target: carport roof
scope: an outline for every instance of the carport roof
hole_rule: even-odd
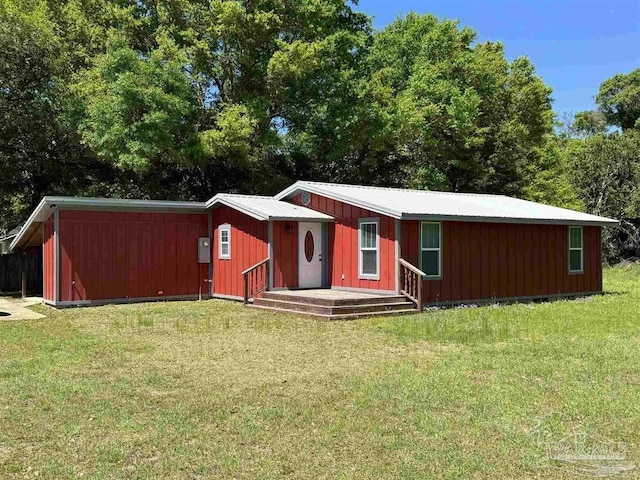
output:
[[[10,245],[10,250],[25,248],[31,246],[36,246],[42,244],[42,223],[46,221],[56,208],[61,209],[121,211],[143,211],[195,213],[203,212],[207,209],[204,202],[190,202],[174,201],[127,199],[92,198],[82,197],[45,196],[24,224]]]

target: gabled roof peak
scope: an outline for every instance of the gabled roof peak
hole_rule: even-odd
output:
[[[342,184],[305,181],[298,181],[274,197],[279,200],[290,198],[301,192],[305,191],[398,219],[419,219],[505,223],[532,223],[590,225],[609,225],[618,224],[616,220],[558,207],[538,203],[502,195],[470,193],[445,192]]]
[[[356,189],[373,190],[400,191],[398,192],[413,192],[427,194],[437,194],[446,195],[465,196],[496,197],[506,197],[505,195],[497,194],[491,194],[468,192],[454,192],[420,189],[412,189],[396,187],[377,186],[367,185],[344,184],[340,183],[321,182],[311,181],[298,181],[293,185],[314,185],[331,187],[334,186],[347,187]],[[275,196],[278,197],[279,194]]]
[[[317,211],[305,207],[292,204],[288,202],[277,200],[273,197],[254,195],[250,195],[219,193],[210,199],[206,204],[207,208],[215,208],[220,205],[225,205],[259,220],[301,220],[332,221],[333,217]]]

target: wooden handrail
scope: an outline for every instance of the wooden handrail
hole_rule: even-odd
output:
[[[422,288],[423,279],[426,275],[424,272],[405,260],[400,258],[399,261],[399,293],[403,295],[416,304],[418,311],[422,313],[423,309]]]
[[[405,260],[401,258],[400,257],[399,262],[400,264],[418,275],[422,276],[423,278],[427,276],[428,275],[410,263]]]
[[[244,275],[255,269],[259,267],[263,264],[268,262],[269,260],[269,258],[267,258],[263,260],[243,271],[241,274]]]
[[[249,299],[266,290],[267,290],[269,281],[269,258],[267,258],[240,273],[243,275],[244,291],[244,296],[243,298],[245,306],[249,301]]]

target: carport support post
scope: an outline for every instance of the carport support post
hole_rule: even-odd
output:
[[[54,241],[53,258],[53,272],[54,276],[53,293],[53,304],[57,306],[61,296],[60,287],[60,256],[59,233],[60,229],[59,222],[59,211],[57,207],[53,206],[54,210],[54,226],[53,237]]]
[[[268,280],[267,287],[268,285],[268,290],[272,290],[273,286],[274,272],[274,254],[274,244],[273,246],[274,239],[273,226],[273,222],[270,218],[268,221]]]
[[[402,258],[401,249],[401,219],[395,219],[395,240],[395,282],[396,292],[400,293],[401,284],[400,277],[400,259]]]
[[[21,295],[24,299],[27,295],[27,290],[26,267],[26,253],[22,252],[21,265]]]

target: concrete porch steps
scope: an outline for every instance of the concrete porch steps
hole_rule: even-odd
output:
[[[274,291],[264,292],[262,296],[253,300],[251,307],[260,309],[312,316],[323,319],[331,320],[344,319],[353,319],[371,316],[394,315],[418,313],[415,305],[402,296],[396,295],[374,294],[323,289],[315,290],[283,291]]]

